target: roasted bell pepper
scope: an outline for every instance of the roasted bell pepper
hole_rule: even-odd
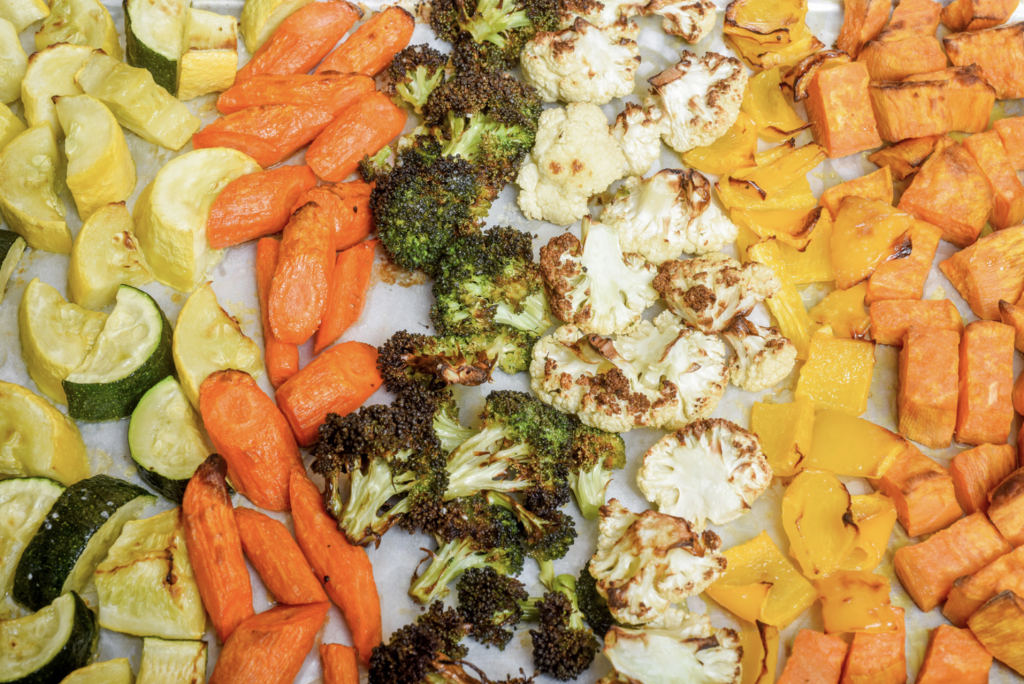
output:
[[[780,88],[781,78],[779,67],[775,67],[761,72],[750,78],[743,99],[741,108],[755,123],[760,137],[771,142],[779,142],[792,138],[801,131],[809,127],[809,123],[800,118],[784,97]]]
[[[794,397],[798,399],[807,397],[812,400],[818,409],[831,409],[857,417],[866,410],[874,365],[874,343],[862,340],[841,339],[821,330],[812,335],[806,363],[801,369]]]
[[[693,149],[682,155],[682,160],[685,165],[706,174],[726,175],[735,170],[755,166],[755,155],[758,143],[758,133],[757,124],[747,114],[740,112],[735,123],[720,137],[710,145]]]
[[[841,338],[864,339],[868,337],[870,322],[868,312],[864,305],[867,288],[867,283],[863,282],[846,290],[834,290],[808,312],[811,318],[819,324],[830,326],[835,337]]]
[[[897,514],[893,502],[884,494],[876,494],[851,496],[851,510],[858,532],[854,548],[839,568],[845,570],[873,571],[880,563],[884,557],[893,528],[897,520]]]
[[[876,268],[886,260],[904,257],[910,254],[910,245],[905,236],[914,224],[914,217],[894,208],[887,202],[851,196],[843,199],[833,227],[832,260],[836,276],[836,287],[846,289],[870,277]]]
[[[843,199],[851,196],[871,200],[877,200],[891,205],[894,197],[892,174],[886,165],[876,171],[839,184],[825,190],[822,194],[819,201],[822,206],[826,208],[833,219],[838,215]]]
[[[868,571],[839,570],[826,577],[815,582],[822,604],[822,612],[825,633],[842,633],[851,632],[880,633],[897,631],[901,618],[895,611],[890,601],[890,581],[885,577]]]
[[[787,489],[781,504],[782,523],[790,542],[790,554],[799,564],[805,576],[814,579],[826,577],[836,570],[854,548],[857,535],[857,528],[852,519],[850,494],[841,481],[829,473],[805,470],[796,476]]]
[[[755,402],[751,410],[751,429],[758,437],[774,476],[785,477],[794,475],[802,470],[802,462],[811,449],[814,421],[814,405],[809,399],[803,399],[791,403],[771,404]]]
[[[889,166],[894,180],[902,180],[916,173],[931,155],[940,136],[929,136],[924,138],[908,139],[891,146],[882,148],[868,156],[868,160],[880,167]]]
[[[885,473],[906,446],[906,439],[869,421],[834,410],[821,410],[816,413],[810,452],[804,460],[803,468],[827,471],[841,476],[878,478]]]
[[[743,652],[741,661],[742,673],[743,678],[741,684],[773,684],[775,680],[775,673],[777,669],[779,648],[779,630],[775,627],[759,622],[755,624],[744,625],[740,633],[740,642]]]

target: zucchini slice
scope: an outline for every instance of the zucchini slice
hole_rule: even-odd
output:
[[[8,595],[13,581],[14,571],[23,552],[54,503],[65,489],[61,484],[46,478],[19,478],[0,481],[0,599]]]
[[[117,59],[121,59],[122,55],[117,28],[109,12],[98,0],[52,0],[50,14],[36,33],[34,38],[36,50],[42,50],[47,47],[59,43],[67,43],[101,49],[107,54]]]
[[[169,376],[157,384],[146,393],[133,411],[128,431],[128,442],[131,456],[137,465],[140,478],[152,488],[170,500],[181,504],[188,481],[198,467],[213,451],[198,413],[192,406],[176,380]]]
[[[205,641],[176,641],[150,637],[143,640],[142,658],[136,684],[202,684],[206,681],[207,645]]]
[[[81,591],[92,581],[94,571],[117,539],[126,523],[137,518],[142,510],[156,501],[156,497],[139,486],[105,475],[97,475],[68,486],[56,501],[25,550],[16,569],[12,595],[16,601],[32,610],[39,610],[63,594],[73,591]]]
[[[29,374],[42,393],[57,402],[67,404],[67,399],[62,384],[63,380],[82,364],[103,328],[108,317],[105,313],[88,310],[66,301],[57,290],[36,278],[31,281],[24,291],[19,309],[19,323],[22,351]]]
[[[65,221],[66,207],[58,195],[59,177],[62,163],[53,129],[45,122],[30,128],[19,135],[0,151],[0,213],[13,231],[21,235],[31,248],[65,254],[70,253],[72,242],[71,233]]]
[[[235,369],[245,371],[256,378],[262,371],[259,346],[243,333],[238,322],[224,310],[220,306],[211,285],[207,283],[190,296],[177,319],[173,340],[173,352],[175,364],[185,394],[194,407],[199,408],[199,388],[208,375],[218,370]]]
[[[61,681],[60,684],[134,684],[134,676],[128,658],[118,658],[111,660],[93,664],[80,669],[76,670]]]
[[[24,251],[26,244],[22,237],[10,231],[0,230],[0,302],[2,302],[6,286],[12,274]]]
[[[21,45],[17,30],[13,24],[5,19],[0,18],[0,102],[8,105],[21,97],[21,84],[27,68],[28,58]]]
[[[120,285],[141,286],[154,281],[134,236],[134,222],[124,202],[117,202],[100,208],[85,222],[74,241],[68,271],[68,290],[70,299],[77,304],[88,309],[101,309],[114,301]]]
[[[147,293],[127,285],[120,285],[116,297],[116,304],[91,350],[81,364],[62,382],[68,398],[69,415],[77,420],[97,421],[114,420],[129,416],[142,396],[155,384],[174,371],[171,349],[171,327],[159,306]]]
[[[51,11],[44,0],[5,0],[0,5],[0,17],[10,22],[19,33],[31,24],[48,16]]]
[[[185,153],[169,161],[156,175],[153,181],[138,198],[133,211],[139,243],[154,276],[159,282],[184,292],[190,292],[204,281],[208,270],[222,258],[223,251],[210,249],[206,234],[209,211],[214,200],[227,184],[240,176],[261,171],[259,165],[245,154],[229,148],[206,148]]]
[[[97,99],[84,95],[56,98],[56,107],[59,121],[66,134],[65,153],[68,159],[66,183],[72,194],[81,218],[85,221],[100,208],[110,203],[122,202],[130,196],[136,184],[136,169],[122,129],[109,109]]]
[[[131,66],[147,69],[152,75],[156,83],[174,96],[177,86],[176,79],[179,59],[181,55],[185,20],[191,0],[123,0],[126,44],[126,61]]]
[[[188,142],[201,125],[200,120],[189,112],[186,106],[155,83],[149,71],[129,66],[98,51],[93,53],[75,78],[80,88],[106,105],[121,125],[149,141],[172,150],[178,150]]]
[[[241,31],[244,38],[246,48],[250,54],[255,53],[288,16],[315,0],[245,0],[242,12],[240,17]]]
[[[209,93],[225,91],[233,85],[238,67],[236,21],[233,17],[196,9],[190,9],[187,16],[183,51],[178,63],[177,86],[177,97],[182,100],[189,100]]]
[[[167,639],[200,639],[205,632],[206,616],[186,547],[180,508],[174,508],[156,516],[127,523],[103,562],[97,567],[94,576],[99,598],[99,625],[104,628],[138,636],[154,636]]]
[[[68,486],[90,476],[90,470],[85,447],[76,424],[42,397],[21,386],[0,381],[0,434],[6,442],[0,452],[0,477],[47,477]]]
[[[26,125],[4,104],[0,103],[0,150],[15,138],[27,129]]]
[[[63,43],[50,46],[31,55],[23,81],[21,94],[26,120],[30,127],[45,121],[49,123],[58,139],[64,138],[64,132],[58,119],[53,97],[82,94],[82,89],[75,83],[75,75],[89,58],[92,52],[90,47]]]
[[[70,592],[59,597],[33,614],[17,619],[0,621],[0,641],[4,646],[0,651],[0,682],[7,684],[50,684],[61,681],[64,677],[87,663],[96,649],[99,633],[96,617],[76,592]]]

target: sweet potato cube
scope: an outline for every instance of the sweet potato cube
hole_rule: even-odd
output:
[[[872,422],[833,410],[821,410],[816,413],[810,450],[803,462],[804,468],[829,472],[840,476],[882,478],[907,448],[908,444],[904,438]]]
[[[895,615],[897,630],[878,633],[858,632],[854,634],[843,669],[840,684],[905,684],[907,675],[906,649],[905,612],[903,608],[893,607],[891,611]]]
[[[896,41],[920,35],[934,36],[940,22],[941,16],[942,4],[933,0],[901,0],[894,9],[889,22],[881,36],[882,40]]]
[[[989,600],[1001,592],[1009,590],[1020,595],[1024,590],[1024,545],[1000,557],[974,574],[957,579],[943,608],[943,614],[950,622],[959,627],[965,626],[972,615]]]
[[[959,312],[949,299],[943,300],[886,300],[872,303],[869,307],[869,313],[871,320],[872,336],[876,343],[902,347],[904,337],[911,326],[929,327],[955,331],[962,334],[964,327]]]
[[[919,299],[923,296],[924,284],[931,270],[932,263],[943,232],[938,228],[922,221],[915,220],[904,237],[910,241],[910,254],[904,257],[885,261],[878,265],[869,279],[865,301],[869,305],[873,302],[890,299]],[[898,253],[902,254],[905,250],[901,249]]]
[[[1013,381],[1014,329],[1001,323],[990,321],[975,321],[966,326],[960,347],[958,412],[955,436],[958,442],[977,445],[988,443],[1002,444],[1007,441],[1014,413],[1011,396]]]
[[[957,370],[960,335],[954,331],[929,328],[911,327],[907,333],[899,356],[898,429],[903,436],[932,448],[947,448],[951,443],[956,422],[957,408],[958,378]]]
[[[889,147],[885,147],[869,155],[868,160],[880,167],[889,166],[894,180],[903,180],[917,172],[932,153],[939,136],[929,136],[924,138],[908,139]]]
[[[867,401],[874,365],[874,343],[869,341],[837,338],[817,331],[811,338],[807,361],[801,369],[794,396],[798,400],[804,398],[812,399],[817,409],[831,409],[855,416],[861,415],[867,409]]]
[[[758,437],[772,470],[773,475],[782,477],[795,475],[802,470],[802,461],[810,451],[815,417],[813,402],[805,399],[789,403],[773,404],[754,402],[751,411],[751,429]]]
[[[1017,7],[1019,0],[955,0],[942,10],[940,17],[943,24],[947,26],[952,32],[973,31],[993,27],[1003,23],[1011,16]]]
[[[990,519],[1006,540],[1016,547],[1024,545],[1024,467],[1014,471],[994,488],[988,495],[989,503],[988,515]]]
[[[937,532],[925,541],[898,549],[895,554],[894,565],[896,573],[907,592],[922,611],[929,612],[941,603],[950,592],[957,578],[975,573],[999,557],[1009,552],[1012,548],[982,513],[974,513]]]
[[[777,684],[838,684],[844,662],[847,656],[848,646],[839,636],[826,634],[802,628],[794,639],[791,653]]]
[[[932,632],[923,663],[919,671],[915,684],[987,684],[993,660],[992,656],[969,630],[943,625],[939,625]]]
[[[997,120],[993,124],[993,128],[1000,136],[1009,159],[1015,170],[1024,170],[1024,116]]]
[[[1024,291],[1024,227],[1019,226],[1005,229],[983,237],[969,247],[953,254],[950,258],[938,264],[942,271],[969,305],[976,315],[983,319],[996,321],[1001,319],[999,301],[1017,302]]]
[[[867,571],[837,570],[815,582],[822,605],[823,624],[826,633],[841,633],[856,632],[879,633],[896,631],[903,615],[895,613],[890,600],[891,585],[887,577]]]
[[[814,140],[825,149],[830,158],[839,158],[881,145],[868,93],[869,74],[865,66],[857,62],[851,62],[816,72],[808,87],[808,97],[805,104]]]
[[[1024,352],[1024,306],[1020,306],[1000,300],[999,304],[1000,318],[1001,322],[1014,328],[1015,332],[1015,348],[1019,351]],[[1015,383],[1015,390],[1014,394],[1015,404],[1015,408],[1017,408],[1017,386]],[[1019,407],[1024,408],[1024,401],[1022,401]],[[1019,409],[1017,413],[1022,413]],[[1023,373],[1020,377],[1024,377]]]
[[[988,505],[988,493],[1014,471],[1017,466],[1017,449],[1011,444],[984,444],[957,454],[950,463],[950,473],[952,477],[957,500],[964,511],[968,515],[978,511],[986,512]]]
[[[961,248],[968,246],[976,240],[987,220],[992,208],[992,193],[987,179],[971,155],[960,145],[949,139],[943,139],[938,142],[932,156],[925,162],[900,200],[899,208],[922,220],[937,226],[943,230],[943,238]]]
[[[943,52],[940,42],[934,35],[921,35],[899,40],[886,40],[884,31],[881,37],[866,44],[860,53],[857,61],[865,65],[872,81],[900,81],[910,75],[937,71],[946,68],[946,56]]]
[[[956,500],[952,480],[945,468],[926,456],[911,444],[907,443],[902,451],[881,477],[872,481],[873,486],[891,498],[896,508],[898,520],[910,537],[930,533],[948,526],[963,514]]]
[[[863,282],[846,290],[834,290],[808,312],[812,319],[820,324],[831,326],[833,336],[841,338],[867,339],[870,325],[870,319],[864,303],[867,288],[867,284]]]
[[[1024,639],[1020,638],[1024,630],[1024,602],[1013,591],[1004,591],[991,599],[969,619],[968,624],[972,632],[993,657],[1020,674],[1024,675]]]
[[[889,17],[892,0],[847,0],[844,4],[844,17],[841,29],[836,41],[836,47],[855,59],[864,45],[880,34]]]
[[[997,99],[1008,99],[1024,97],[1024,22],[975,31],[969,31],[948,35],[942,40],[951,63],[957,66],[976,64],[980,67],[987,82],[994,87]]]
[[[869,84],[869,94],[879,134],[882,140],[896,142],[906,139],[945,134],[949,129],[947,94],[947,84],[945,80],[928,81],[874,81]]]
[[[946,96],[949,115],[949,130],[975,133],[984,131],[988,128],[990,115],[995,99],[995,89],[984,81],[981,69],[973,64],[968,66],[947,68],[941,71],[908,76],[904,82],[945,80],[947,84]]]
[[[850,196],[879,201],[891,205],[893,201],[893,179],[890,169],[884,165],[879,170],[839,184],[824,191],[819,200],[821,206],[825,207],[833,219],[837,216],[843,199]]]
[[[978,164],[989,183],[993,194],[993,207],[988,222],[997,230],[1021,224],[1024,220],[1024,187],[1011,163],[998,133],[994,130],[972,135],[962,143]]]
[[[903,237],[913,225],[914,218],[882,201],[865,199],[858,197],[847,197],[842,202],[833,226],[832,247],[832,258],[836,287],[847,289],[868,278],[878,266],[886,260],[909,254],[909,245]]]

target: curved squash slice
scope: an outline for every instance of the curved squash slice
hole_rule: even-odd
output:
[[[72,245],[71,233],[64,219],[67,209],[57,193],[62,162],[53,129],[45,122],[34,126],[18,136],[0,152],[0,213],[14,232],[20,234],[31,248],[65,254],[70,253]]]

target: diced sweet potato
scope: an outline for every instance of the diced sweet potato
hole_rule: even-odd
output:
[[[867,409],[867,401],[874,365],[874,343],[869,341],[837,338],[817,331],[811,338],[807,361],[801,369],[794,396],[798,400],[805,398],[812,400],[818,409],[831,409],[857,417]]]
[[[898,520],[910,536],[918,536],[942,529],[961,517],[962,511],[956,500],[952,479],[946,469],[925,455],[909,442],[900,454],[880,478],[871,481],[873,486],[891,498],[896,508]]]
[[[967,515],[979,511],[985,512],[988,507],[988,493],[1013,472],[1017,465],[1017,457],[1016,448],[1009,444],[985,444],[957,454],[951,461],[950,468],[957,500]]]
[[[946,98],[948,109],[949,130],[975,133],[984,131],[988,128],[990,115],[995,99],[995,89],[985,81],[981,69],[976,65],[972,64],[968,66],[946,68],[940,71],[909,76],[903,81],[907,82],[945,80],[947,84]]]
[[[805,104],[814,140],[824,147],[830,158],[839,158],[881,145],[868,94],[869,77],[867,67],[857,62],[851,62],[816,72],[808,87],[808,97]]]
[[[897,617],[897,631],[876,633],[856,632],[851,643],[839,684],[905,684],[907,678],[905,612],[903,608],[893,607],[892,611]]]
[[[1002,556],[973,574],[956,580],[943,609],[943,614],[950,622],[959,627],[965,626],[971,616],[989,600],[1001,592],[1009,590],[1019,594],[1024,591],[1024,547],[1019,547]]]
[[[1008,542],[1015,547],[1024,546],[1024,467],[1013,472],[995,487],[988,495],[989,502],[988,517]]]
[[[913,217],[882,201],[850,196],[843,199],[833,227],[832,246],[832,257],[836,286],[841,289],[847,289],[869,277],[880,264],[886,261],[909,253],[909,243],[903,239],[914,223]]]
[[[1024,291],[1024,227],[1012,227],[986,236],[967,248],[955,253],[948,259],[939,264],[941,270],[980,318],[988,320],[1000,320],[999,301],[1017,302]]]
[[[1021,224],[1024,220],[1024,187],[1010,161],[998,132],[993,130],[973,135],[967,138],[962,144],[978,164],[989,183],[993,194],[993,207],[988,222],[997,230]]]
[[[1019,674],[1024,675],[1024,639],[1020,638],[1024,630],[1024,602],[1013,591],[1004,591],[991,599],[971,617],[968,623],[971,630],[989,653]]]
[[[910,75],[937,71],[946,68],[946,56],[943,52],[940,42],[934,35],[922,35],[899,40],[883,40],[882,36],[866,44],[858,57],[858,61],[865,65],[872,81],[900,81]]]
[[[1003,23],[1011,16],[1017,7],[1019,0],[955,0],[942,10],[940,17],[943,24],[947,26],[952,32],[973,31],[993,27]]]
[[[918,35],[934,36],[940,21],[942,4],[933,0],[901,0],[894,9],[889,22],[881,36],[882,40],[901,40]]]
[[[885,147],[869,155],[868,160],[880,167],[889,166],[894,180],[902,180],[916,173],[932,153],[940,136],[929,136],[924,138],[908,139],[889,147]]]
[[[845,52],[852,58],[856,58],[864,45],[878,36],[887,22],[892,4],[892,0],[847,0],[844,4],[844,17],[841,29],[836,41],[836,47]]]
[[[794,639],[791,653],[777,684],[838,684],[843,665],[848,649],[847,644],[839,636],[826,634],[802,628]]]
[[[1015,170],[1024,170],[1024,116],[997,120],[993,124],[993,128],[1000,136],[1009,159]]]
[[[878,301],[890,299],[920,299],[923,295],[924,285],[930,271],[942,232],[939,228],[922,221],[915,220],[905,237],[910,241],[910,254],[904,257],[885,261],[878,265],[869,279],[865,303],[870,304]]]
[[[960,362],[959,366],[960,386],[957,423],[955,435],[958,442],[977,445],[985,443],[1003,444],[1007,441],[1014,414],[1011,397],[1013,381],[1014,329],[994,321],[975,321],[966,326],[960,348]]]
[[[943,300],[887,300],[872,303],[869,307],[869,313],[871,320],[872,336],[876,343],[901,347],[906,333],[911,326],[930,327],[962,333],[964,328],[962,319],[955,306],[949,299]]]
[[[852,196],[881,201],[891,205],[893,200],[893,181],[891,172],[886,165],[876,171],[839,184],[824,191],[819,200],[820,204],[827,209],[833,219],[837,216],[842,200],[846,197]]]
[[[958,376],[957,371],[960,336],[954,331],[926,328],[911,327],[907,333],[899,356],[898,429],[903,436],[932,448],[947,448],[951,443],[956,422],[957,408]]]
[[[988,684],[993,658],[972,633],[966,629],[960,629],[946,625],[940,625],[932,632],[923,663],[919,671],[915,684]]]
[[[898,142],[906,139],[945,134],[949,129],[947,94],[947,84],[945,80],[928,81],[874,81],[869,84],[869,94],[879,134],[882,139],[889,142]]]
[[[1008,99],[1024,97],[1024,21],[1012,24],[976,31],[969,31],[948,35],[943,40],[944,46],[951,62],[958,67],[976,64],[981,68],[986,81],[995,88],[997,99]]]
[[[1011,397],[1013,406],[1016,413],[1020,415],[1024,415],[1024,373],[1020,373],[1015,380]],[[1019,430],[1018,435],[1018,443],[1021,439],[1021,435]],[[1018,330],[1017,334],[1018,342],[1020,337],[1020,331]]]
[[[1003,324],[1013,327],[1015,331],[1015,348],[1019,351],[1024,352],[1024,306],[1012,304],[1004,300],[999,300],[999,304],[1000,319]],[[1024,402],[1020,405],[1024,408]],[[1020,377],[1024,377],[1023,373]]]
[[[961,248],[968,246],[976,240],[987,220],[992,208],[992,193],[987,180],[972,156],[960,145],[947,138],[939,141],[931,157],[924,163],[900,201],[899,208],[922,220],[937,226],[943,230],[943,238]]]

